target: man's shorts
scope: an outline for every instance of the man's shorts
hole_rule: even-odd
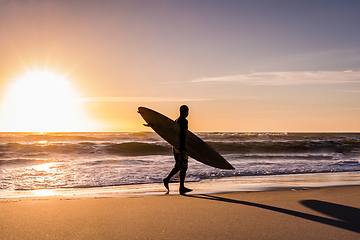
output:
[[[188,156],[184,153],[178,153],[174,151],[175,152],[173,152],[176,163],[175,162],[175,167],[180,169],[181,170],[187,170],[188,168]]]

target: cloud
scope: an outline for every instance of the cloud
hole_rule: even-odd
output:
[[[343,92],[356,93],[360,93],[360,90],[337,90]]]
[[[185,102],[204,101],[210,101],[214,99],[195,99],[175,98],[165,98],[139,97],[85,97],[81,99],[84,102],[144,102],[182,102],[187,101]]]
[[[300,111],[249,111],[251,112],[247,112],[245,113],[258,114],[262,114],[277,113],[297,113]]]
[[[232,75],[219,77],[205,77],[194,79],[189,82],[193,83],[237,83],[247,85],[302,85],[325,84],[332,84],[355,83],[360,83],[360,72],[352,71],[300,71],[296,72],[264,72],[245,74]]]

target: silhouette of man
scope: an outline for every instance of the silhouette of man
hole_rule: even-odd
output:
[[[175,165],[168,175],[163,181],[165,187],[168,191],[169,193],[169,182],[171,178],[172,177],[178,172],[180,171],[179,177],[180,183],[179,191],[181,195],[183,195],[188,192],[192,191],[193,190],[187,188],[184,186],[187,168],[188,168],[188,157],[184,151],[186,150],[185,147],[186,132],[188,128],[188,122],[186,118],[187,117],[189,113],[189,109],[186,105],[182,105],[180,108],[180,114],[179,118],[175,120],[180,126],[180,145],[179,149],[177,149],[173,147],[173,152],[175,160]]]

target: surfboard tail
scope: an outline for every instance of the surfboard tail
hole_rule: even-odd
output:
[[[235,170],[235,168],[230,164],[229,163],[230,166],[226,168],[223,169],[231,170]]]
[[[224,159],[224,161],[222,161],[220,165],[217,161],[217,163],[213,163],[205,162],[201,159],[196,158],[190,155],[188,155],[198,161],[210,166],[213,167],[226,170],[235,170],[235,169],[228,161]]]

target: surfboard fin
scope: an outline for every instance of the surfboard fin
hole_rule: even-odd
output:
[[[150,123],[146,124],[142,124],[147,127],[152,127],[154,125]]]

